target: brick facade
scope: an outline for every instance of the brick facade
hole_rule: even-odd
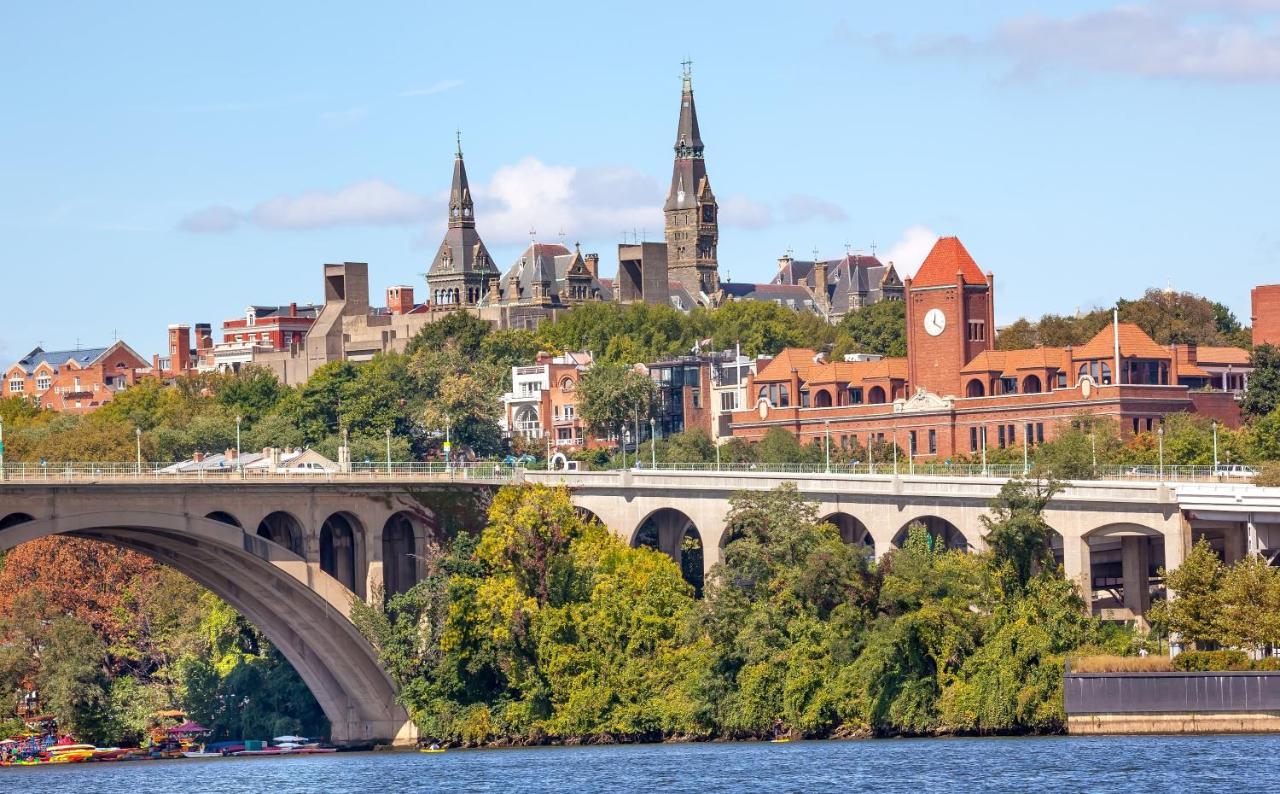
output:
[[[5,371],[4,396],[23,396],[40,407],[67,413],[89,413],[111,401],[116,393],[133,385],[152,371],[149,364],[122,341],[107,347],[69,351],[47,352],[37,348]]]
[[[1254,345],[1267,344],[1280,345],[1280,284],[1253,287],[1251,293],[1252,315],[1252,340]]]

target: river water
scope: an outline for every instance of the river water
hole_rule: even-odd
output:
[[[0,792],[108,792],[186,794],[209,792],[366,792],[435,791],[522,793],[579,791],[602,792],[817,792],[874,789],[878,792],[948,791],[953,792],[1023,791],[1122,792],[1225,791],[1269,787],[1273,774],[1269,760],[1280,754],[1280,735],[1253,736],[997,738],[796,742],[787,744],[737,743],[478,750],[428,754],[405,752],[88,764],[52,767],[0,768]]]

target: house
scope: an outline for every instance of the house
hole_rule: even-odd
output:
[[[133,385],[152,371],[150,365],[123,341],[117,341],[108,346],[59,351],[46,351],[39,346],[6,369],[4,381],[4,396],[22,396],[40,407],[62,412],[88,413],[110,402],[116,393]]]

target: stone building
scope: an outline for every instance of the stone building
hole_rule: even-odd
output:
[[[704,305],[713,304],[720,287],[717,252],[718,240],[718,206],[708,178],[691,82],[689,63],[685,61],[682,79],[682,93],[676,140],[672,181],[664,207],[668,273],[673,280],[677,280]]]
[[[474,307],[490,292],[499,272],[477,231],[474,205],[465,168],[459,135],[449,200],[447,230],[427,274],[430,303],[433,307],[453,306]]]
[[[803,287],[811,298],[811,309],[831,322],[837,322],[846,314],[882,300],[903,300],[905,287],[892,262],[885,264],[874,256],[850,253],[837,260],[822,260],[817,258],[815,250],[815,260],[796,260],[788,253],[778,260],[778,272],[770,284]]]
[[[613,300],[613,288],[599,278],[599,255],[594,253],[583,254],[577,244],[571,252],[565,245],[532,242],[502,277],[491,282],[488,294],[479,301],[480,316],[497,322],[501,327],[532,330],[545,320],[552,319],[560,312],[587,302]]]

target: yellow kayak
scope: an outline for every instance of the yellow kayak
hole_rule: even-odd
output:
[[[446,752],[446,748],[438,748],[434,749],[430,748],[421,748],[420,751],[422,753],[442,753]]]

